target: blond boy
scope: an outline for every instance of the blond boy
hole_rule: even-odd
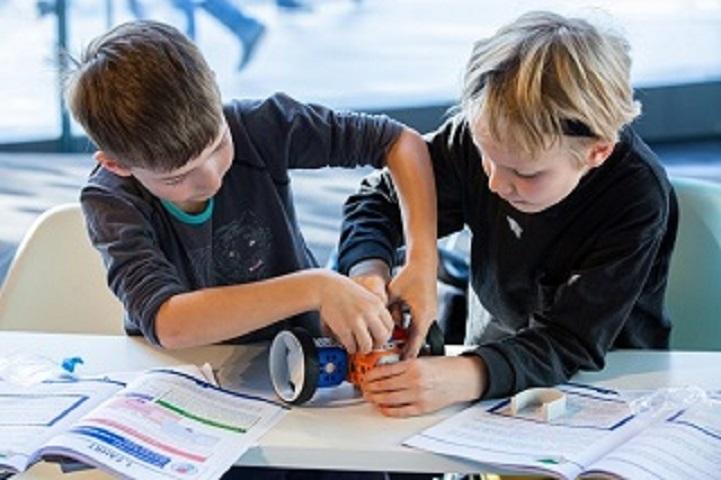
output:
[[[462,357],[413,359],[373,370],[364,389],[366,397],[388,415],[403,416],[429,412],[456,402],[509,395],[529,387],[553,385],[565,381],[580,369],[601,370],[607,350],[614,348],[668,348],[671,324],[663,305],[669,264],[676,233],[677,210],[674,192],[656,156],[628,126],[640,112],[630,82],[630,62],[627,43],[620,35],[597,28],[585,21],[540,11],[523,15],[491,36],[476,43],[465,73],[465,81],[458,114],[426,138],[434,169],[438,203],[438,235],[443,236],[467,227],[472,231],[470,282],[482,305],[482,318],[469,320],[466,340],[477,347]],[[365,284],[389,281],[388,269],[400,227],[388,176],[371,180],[347,202],[340,256],[341,269]]]

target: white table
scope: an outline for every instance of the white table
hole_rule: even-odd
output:
[[[348,470],[418,471],[433,472],[474,472],[479,470],[478,464],[415,450],[401,446],[401,441],[457,411],[459,407],[426,416],[404,419],[394,419],[383,417],[367,403],[357,400],[341,404],[320,404],[295,408],[261,440],[260,445],[250,450],[238,460],[237,465],[297,468],[322,468]],[[257,391],[268,390],[264,346],[215,346],[173,351],[167,351],[152,347],[144,339],[116,336],[0,332],[0,352],[20,351],[36,353],[58,360],[79,355],[85,362],[78,371],[83,374],[140,370],[150,367],[209,363],[221,371],[221,382],[237,379],[250,389]],[[601,372],[579,374],[573,380],[616,388],[646,388],[695,384],[708,389],[721,389],[721,353],[628,351],[617,351],[607,355],[607,367]],[[39,464],[18,478],[27,479],[56,477],[58,470],[54,465]],[[70,474],[67,478],[106,478],[97,471]]]

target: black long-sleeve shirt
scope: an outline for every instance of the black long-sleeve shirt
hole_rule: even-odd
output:
[[[262,101],[235,101],[225,107],[224,112],[234,144],[234,160],[220,188],[203,213],[192,215],[181,212],[154,196],[135,177],[120,177],[102,168],[95,169],[81,193],[81,202],[91,240],[102,256],[108,272],[108,284],[125,306],[125,328],[131,334],[141,333],[153,343],[158,343],[155,327],[156,314],[161,305],[174,295],[209,287],[249,283],[317,266],[300,230],[293,205],[289,169],[327,166],[354,167],[358,165],[383,166],[386,151],[402,131],[402,125],[386,117],[336,112],[320,106],[302,104],[283,94],[277,94]],[[269,339],[281,328],[287,328],[287,322],[280,322],[233,340],[239,342]],[[309,312],[291,320],[319,334],[317,312]]]
[[[438,236],[444,236],[468,226],[472,232],[471,255],[471,283],[490,322],[473,352],[485,361],[489,375],[485,397],[506,396],[533,386],[547,386],[565,381],[580,369],[602,369],[606,352],[612,348],[668,348],[671,324],[663,304],[669,265],[677,227],[677,206],[674,192],[656,156],[630,128],[624,129],[613,152],[603,165],[588,172],[570,194],[560,202],[539,213],[525,214],[515,209],[489,189],[479,153],[464,122],[454,126],[453,119],[426,137],[433,163],[438,199]],[[339,253],[340,270],[345,272],[364,259],[379,258],[391,265],[395,249],[403,242],[399,207],[389,174],[385,172],[365,179],[358,193],[350,197],[345,206]]]

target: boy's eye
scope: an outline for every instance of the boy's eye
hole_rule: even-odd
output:
[[[514,172],[517,177],[524,179],[534,179],[540,177],[541,173],[542,172],[538,172],[526,174],[521,173],[516,171],[517,172]]]
[[[182,178],[178,178],[170,180],[166,180],[164,183],[165,185],[170,186],[178,185],[184,181],[186,177],[180,177]]]

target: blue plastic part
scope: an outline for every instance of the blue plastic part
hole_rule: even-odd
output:
[[[339,385],[346,379],[348,367],[348,356],[346,351],[340,346],[324,346],[318,348],[319,371],[318,388],[332,387]]]
[[[85,363],[81,357],[69,357],[62,360],[61,367],[68,372],[73,373],[76,365]]]

